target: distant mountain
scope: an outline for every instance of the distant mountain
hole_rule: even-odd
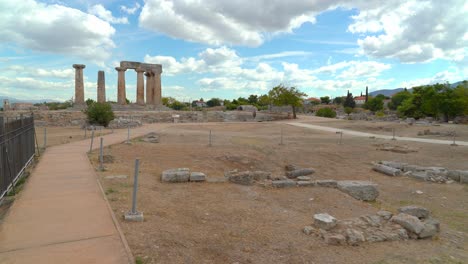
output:
[[[374,91],[369,93],[370,96],[377,96],[378,94],[382,94],[386,96],[391,96],[396,93],[400,92],[404,90],[404,88],[397,88],[393,89],[385,89]],[[452,88],[454,88],[461,84],[464,81],[461,81],[450,84],[451,89]],[[412,91],[412,89],[408,89],[408,91]]]
[[[1,96],[0,94],[0,107],[3,107],[3,103],[4,99],[8,99],[10,104],[17,103],[34,103],[32,104],[47,102],[57,102],[59,101],[50,99],[32,100],[23,100],[11,97],[5,96]]]
[[[370,96],[376,96],[380,94],[382,94],[386,96],[391,96],[396,93],[400,92],[404,90],[404,88],[398,88],[394,89],[385,89],[374,91],[369,93]]]

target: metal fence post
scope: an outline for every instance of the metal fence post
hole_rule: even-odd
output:
[[[103,139],[101,136],[100,141],[100,155],[99,159],[100,161],[100,165],[99,169],[102,171],[104,170],[103,161]]]
[[[130,211],[134,214],[136,214],[136,203],[138,187],[139,166],[139,159],[136,159],[135,162],[134,182],[133,190],[132,203],[132,211]]]
[[[93,144],[94,138],[94,130],[93,128],[91,135],[91,139],[89,153],[93,152],[92,151]]]
[[[47,145],[47,129],[48,128],[44,127],[44,144],[43,148],[46,149]]]
[[[213,146],[212,145],[212,130],[210,130],[209,133],[209,147]]]
[[[393,135],[392,140],[396,140],[395,135],[395,128],[392,129],[392,133]]]
[[[280,145],[283,145],[283,128],[281,125],[281,134],[280,141]]]

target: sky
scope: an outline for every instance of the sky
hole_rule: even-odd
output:
[[[68,100],[74,96],[74,70],[71,64],[84,64],[85,98],[96,99],[97,71],[105,70],[106,94],[109,100],[117,100],[117,73],[115,69],[121,60],[162,64],[162,96],[171,96],[185,102],[216,97],[226,99],[265,94],[276,85],[294,86],[311,97],[346,95],[347,90],[358,96],[368,85],[369,91],[447,82],[457,82],[468,78],[468,2],[464,0],[374,0],[162,0],[130,1],[108,0],[72,0],[68,1],[48,0],[0,0],[0,95],[21,99]],[[126,70],[127,98],[136,101],[136,71]]]

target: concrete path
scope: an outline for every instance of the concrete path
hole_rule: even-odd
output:
[[[314,125],[295,122],[289,122],[288,125],[324,131],[335,133],[341,131],[346,135],[350,135],[362,137],[372,137],[386,139],[392,139],[392,136],[354,131],[352,130],[342,129],[324,126]],[[453,143],[453,141],[447,140],[429,139],[423,138],[403,137],[395,136],[397,141],[409,141],[427,143],[436,144],[449,145]],[[456,144],[462,146],[468,146],[468,142],[464,141],[456,141]]]
[[[42,156],[39,163],[34,170],[21,193],[12,206],[0,227],[0,263],[23,263],[27,264],[50,263],[135,263],[127,244],[117,225],[110,207],[105,199],[94,170],[85,153],[89,151],[90,139],[82,141],[48,148]],[[127,130],[119,130],[118,132],[104,136],[105,146],[122,142],[127,138]],[[156,125],[149,125],[132,130],[132,137],[140,136],[155,130]],[[99,146],[99,138],[95,138],[94,144],[96,150]]]

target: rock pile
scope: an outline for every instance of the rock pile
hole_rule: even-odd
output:
[[[111,121],[108,126],[110,128],[116,129],[129,128],[127,127],[133,128],[137,127],[142,126],[142,122],[140,120],[132,119],[127,119],[119,118]]]
[[[233,170],[225,173],[225,176],[230,182],[242,185],[252,185],[256,182],[262,181],[264,180],[271,179],[271,173],[263,171],[243,171],[239,172],[238,170]]]
[[[152,132],[146,135],[142,138],[142,141],[149,143],[159,143],[159,137],[157,133],[156,132]]]
[[[415,165],[411,165],[407,163],[403,163],[391,161],[379,161],[378,163],[374,163],[373,170],[377,171],[384,174],[391,176],[398,176],[402,175],[410,177],[415,179],[432,182],[441,183],[451,183],[455,181],[462,183],[468,183],[468,170],[449,170],[443,167],[424,167]]]
[[[173,169],[169,169],[162,172],[161,179],[162,182],[174,183],[187,182],[202,182],[206,180],[206,176],[204,173],[198,172],[192,172],[187,168],[177,168]]]
[[[367,215],[355,218],[344,220],[338,220],[329,214],[323,213],[314,215],[314,221],[313,225],[305,227],[303,231],[306,235],[314,234],[322,238],[327,244],[334,245],[349,245],[356,246],[366,242],[368,243],[414,239],[420,239],[429,238],[437,234],[440,230],[440,222],[430,217],[430,213],[427,209],[416,206],[406,206],[399,209],[399,213],[395,215],[388,211],[380,211],[373,215]]]
[[[378,148],[376,150],[384,151],[388,151],[392,152],[405,154],[415,152],[419,151],[418,150],[407,146],[403,146],[387,144],[380,144],[375,146]]]
[[[429,129],[426,129],[422,131],[419,131],[417,135],[420,136],[424,136],[428,135],[446,137],[452,137],[456,135],[456,133],[455,131],[437,132],[430,131]]]

